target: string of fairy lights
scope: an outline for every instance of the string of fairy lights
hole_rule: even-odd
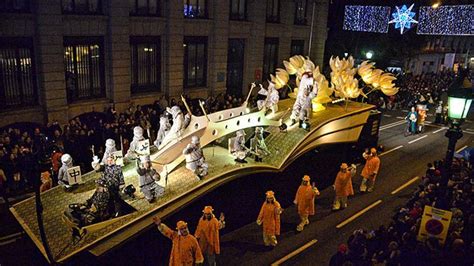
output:
[[[432,35],[474,35],[474,5],[436,6],[438,7],[426,6],[419,7],[418,18],[416,18],[416,8],[413,3],[409,7],[405,5],[393,8],[385,6],[372,6],[350,5],[345,6],[345,10],[343,28],[344,30],[383,33],[388,33],[389,24],[393,24],[395,29],[400,30],[401,35],[402,34],[417,24],[417,34]]]
[[[390,12],[390,7],[378,6],[346,6],[343,27],[344,30],[355,31],[375,32],[380,33],[387,33],[389,24],[388,23]]]
[[[474,35],[474,5],[462,5],[460,6],[442,6],[435,8],[424,6],[419,8],[419,25],[417,29],[417,34],[442,35]]]

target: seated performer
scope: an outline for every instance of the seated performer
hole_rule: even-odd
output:
[[[236,132],[236,136],[233,140],[233,144],[231,148],[231,153],[233,156],[235,161],[239,163],[246,163],[248,162],[244,159],[247,157],[249,150],[245,145],[245,135],[246,135],[244,130],[241,129]]]
[[[205,158],[202,150],[200,146],[200,140],[198,136],[192,136],[191,141],[186,147],[183,151],[186,161],[186,168],[194,172],[198,178],[202,178],[208,174],[208,165],[205,161]]]
[[[255,130],[255,134],[254,138],[251,139],[251,149],[253,152],[255,156],[255,162],[262,162],[263,158],[264,157],[270,155],[270,152],[267,147],[265,141],[263,134],[264,131],[262,127],[256,127]]]
[[[137,172],[139,176],[139,182],[140,190],[144,195],[147,201],[151,203],[158,197],[162,196],[164,193],[164,188],[156,183],[160,180],[160,176],[155,169],[151,167],[150,156],[144,156],[141,160],[137,160]]]
[[[265,100],[258,100],[257,102],[257,106],[260,111],[263,108],[271,109],[272,113],[276,113],[278,111],[279,93],[277,89],[275,88],[275,84],[271,81],[269,79],[268,84],[269,84],[267,89],[266,91],[260,83],[260,88],[261,88],[258,93],[258,94],[266,96]]]
[[[115,208],[113,203],[111,200],[111,195],[108,189],[106,184],[103,179],[98,179],[96,183],[97,185],[96,189],[92,197],[88,199],[85,203],[79,204],[70,204],[68,209],[64,212],[64,216],[67,220],[67,222],[71,223],[73,226],[82,227],[99,222],[104,221],[112,217],[115,212]]]

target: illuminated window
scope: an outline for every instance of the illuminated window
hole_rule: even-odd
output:
[[[207,0],[184,0],[184,17],[187,18],[207,18],[208,14],[207,7]]]
[[[159,16],[160,14],[160,0],[130,0],[131,9],[130,14],[136,16]]]
[[[103,49],[103,37],[64,37],[64,52],[65,74],[68,102],[73,102],[77,100],[101,97],[105,96],[104,62]]]
[[[152,91],[160,91],[161,73],[161,52],[160,37],[130,37],[131,49],[131,92],[134,93]]]
[[[0,12],[4,12],[21,13],[27,13],[31,12],[30,9],[30,0],[12,0],[6,1],[8,0],[4,0],[0,1]]]
[[[268,79],[270,79],[270,74],[274,72],[276,68],[278,60],[278,50],[279,42],[278,38],[265,38],[264,51],[263,71],[263,75],[262,77],[264,81]]]
[[[306,17],[307,11],[307,0],[295,0],[295,17],[294,24],[299,25],[307,25],[307,21]]]
[[[189,88],[198,87],[202,87],[206,86],[207,78],[207,37],[185,37],[183,47],[184,45],[184,87]]]
[[[35,75],[35,70],[33,60],[32,40],[28,38],[0,38],[0,110],[9,109],[15,107],[37,105],[37,95]]]
[[[304,45],[305,41],[303,40],[292,40],[291,43],[291,47],[290,56],[297,55],[304,55]]]
[[[230,19],[233,20],[245,20],[246,18],[246,7],[247,1],[245,0],[231,0],[230,3]]]
[[[280,1],[278,0],[267,0],[267,11],[266,18],[267,22],[276,23],[278,23],[280,20]]]
[[[63,13],[70,14],[102,14],[102,0],[62,0],[62,7]]]

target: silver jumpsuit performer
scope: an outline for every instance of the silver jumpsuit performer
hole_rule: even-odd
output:
[[[201,147],[200,146],[200,140],[198,136],[192,136],[191,141],[186,147],[183,151],[186,161],[186,168],[192,171],[200,178],[205,177],[208,173],[208,164],[205,162],[205,158]]]
[[[156,183],[160,180],[160,176],[155,169],[151,167],[150,156],[143,156],[141,160],[137,160],[137,172],[139,176],[139,184],[140,190],[144,195],[147,201],[151,203],[157,198],[164,194],[164,188]]]

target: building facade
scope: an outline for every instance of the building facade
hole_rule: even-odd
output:
[[[193,97],[205,97],[227,91],[235,95],[245,95],[251,82],[264,80],[292,54],[308,54],[310,39],[313,0],[175,0],[171,1],[155,0],[45,0],[39,1],[27,0],[15,1],[3,1],[0,8],[0,127],[15,122],[38,122],[43,123],[55,121],[63,123],[80,114],[92,111],[102,111],[113,103],[118,111],[122,111],[131,104],[150,104],[161,96],[179,99],[179,95],[187,94]],[[314,22],[311,46],[311,58],[318,63],[322,62],[327,26],[327,0],[316,0],[314,11]]]
[[[425,44],[422,48],[419,54],[414,57],[407,60],[406,67],[410,72],[417,75],[425,73],[437,73],[444,70],[452,70],[457,71],[457,69],[465,67],[472,69],[474,69],[474,36],[428,36]]]

